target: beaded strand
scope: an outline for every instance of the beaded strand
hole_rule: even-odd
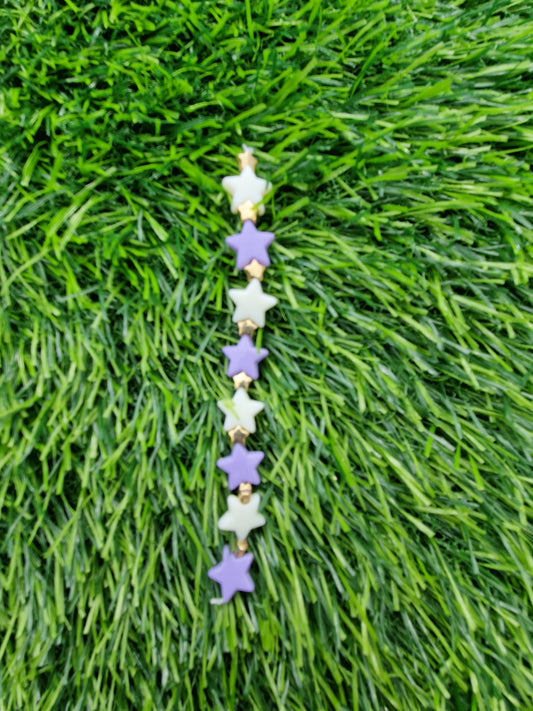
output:
[[[275,238],[274,233],[258,231],[255,225],[258,216],[266,212],[262,201],[273,186],[254,174],[257,162],[250,147],[243,145],[243,151],[238,157],[240,174],[223,178],[222,185],[232,198],[231,211],[239,214],[242,222],[241,232],[226,238],[225,242],[236,254],[236,268],[244,271],[249,279],[245,289],[230,288],[229,295],[235,306],[232,319],[238,326],[240,339],[236,345],[228,345],[221,349],[228,360],[227,375],[233,378],[235,389],[234,397],[219,401],[217,405],[225,415],[224,430],[228,433],[232,446],[231,454],[217,460],[216,465],[227,474],[229,491],[238,490],[238,495],[230,494],[227,498],[228,511],[218,520],[219,530],[234,532],[237,542],[233,549],[224,544],[221,562],[208,571],[208,576],[221,585],[221,598],[210,599],[212,604],[222,604],[230,601],[236,591],[253,592],[255,585],[249,572],[254,556],[248,550],[248,535],[251,530],[265,524],[265,517],[259,512],[260,494],[253,492],[253,487],[261,483],[257,468],[264,457],[264,452],[248,450],[245,445],[248,436],[256,431],[255,416],[264,409],[264,403],[249,397],[248,388],[259,375],[258,364],[269,354],[266,348],[256,348],[252,339],[255,331],[265,325],[265,312],[277,304],[278,299],[263,292],[261,284],[265,270],[270,264],[267,249]]]

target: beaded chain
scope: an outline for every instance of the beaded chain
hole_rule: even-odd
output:
[[[257,468],[264,457],[263,451],[250,451],[245,446],[247,437],[256,431],[255,416],[264,409],[264,403],[249,397],[248,390],[250,383],[259,377],[258,365],[268,354],[268,350],[254,346],[252,338],[256,330],[265,326],[265,312],[277,303],[277,299],[264,293],[261,284],[265,270],[270,264],[267,249],[275,238],[274,233],[258,231],[255,225],[258,216],[266,212],[262,201],[273,186],[255,175],[257,161],[253,156],[253,149],[243,144],[243,152],[238,155],[240,175],[224,177],[222,185],[232,198],[231,211],[239,214],[243,225],[239,233],[226,238],[225,242],[236,254],[236,268],[245,272],[249,280],[245,289],[230,288],[229,295],[235,306],[232,321],[238,324],[240,338],[237,344],[225,346],[222,350],[228,360],[227,375],[233,378],[235,389],[234,397],[218,401],[218,406],[225,415],[224,429],[229,435],[232,446],[231,454],[217,460],[216,465],[227,474],[229,491],[238,490],[238,495],[230,494],[227,498],[228,511],[217,521],[219,529],[236,534],[236,544],[233,549],[224,544],[221,562],[208,571],[208,577],[221,585],[221,597],[212,599],[211,604],[226,604],[237,591],[251,592],[256,588],[249,572],[254,556],[248,550],[247,538],[250,531],[265,524],[265,517],[259,512],[260,495],[252,491],[253,486],[261,484]]]

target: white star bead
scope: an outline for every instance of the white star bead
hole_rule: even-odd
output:
[[[239,425],[251,433],[256,432],[255,417],[265,407],[263,402],[251,399],[246,391],[242,388],[238,388],[232,399],[221,400],[217,404],[226,416],[223,430],[228,431]]]
[[[240,502],[237,496],[229,495],[227,499],[228,511],[218,520],[218,526],[220,530],[235,532],[239,540],[245,540],[252,529],[262,526],[266,523],[264,516],[257,511],[260,503],[260,495],[257,493],[252,494],[248,503],[244,504]]]
[[[249,318],[259,327],[265,326],[265,312],[278,303],[278,298],[265,294],[262,290],[261,283],[257,278],[253,278],[249,283],[245,289],[229,289],[229,296],[235,304],[236,308],[232,318],[233,322],[237,322]]]
[[[225,177],[222,181],[222,186],[232,197],[231,212],[237,213],[238,207],[250,199],[254,205],[261,203],[264,197],[272,188],[272,184],[261,178],[257,177],[253,169],[249,166],[245,166],[239,175]],[[258,204],[257,210],[259,215],[263,215],[266,207],[262,204]]]

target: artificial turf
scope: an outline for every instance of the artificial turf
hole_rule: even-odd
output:
[[[4,0],[0,9],[0,596],[1,711],[200,709],[522,711],[533,708],[532,529],[533,300],[530,283],[533,266],[533,8],[528,0],[461,1],[317,0],[90,2],[79,0]],[[231,538],[215,524],[226,508],[226,477],[214,463],[231,450],[217,401],[233,393],[221,348],[238,340],[228,289],[246,285],[223,238],[239,229],[220,180],[237,172],[236,156],[243,142],[255,148],[259,174],[275,185],[257,225],[276,234],[263,288],[280,300],[255,340],[271,351],[249,393],[266,404],[248,446],[265,451],[259,491],[267,525],[250,533],[255,590],[217,608],[209,604],[219,587],[206,576]]]

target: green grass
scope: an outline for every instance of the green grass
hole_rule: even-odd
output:
[[[533,709],[533,559],[532,555],[533,367],[533,9],[529,1],[282,0],[130,3],[69,0],[7,0],[0,9],[0,652],[1,711],[227,710],[496,711]],[[265,450],[260,491],[267,525],[250,535],[256,591],[221,607],[209,606],[220,587],[206,577],[230,537],[215,526],[225,509],[226,478],[214,462],[231,451],[217,400],[232,395],[220,347],[238,340],[227,289],[246,283],[223,239],[239,226],[220,181],[234,172],[242,142],[255,146],[259,173],[276,186],[258,226],[276,232],[264,289],[279,299],[258,339],[271,352],[249,394],[267,403],[248,445]]]

